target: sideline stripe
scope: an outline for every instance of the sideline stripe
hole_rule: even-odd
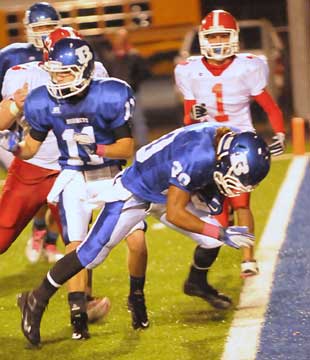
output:
[[[245,280],[239,303],[227,340],[222,358],[222,360],[254,360],[256,356],[262,326],[264,322],[264,316],[268,305],[278,253],[284,241],[288,224],[294,204],[297,195],[303,178],[308,160],[308,156],[299,156],[294,158],[289,168],[284,181],[279,191],[256,252],[256,257],[258,261],[260,269],[260,274]]]

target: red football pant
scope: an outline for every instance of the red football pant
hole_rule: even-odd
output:
[[[2,192],[0,200],[0,254],[5,252],[20,234],[43,204],[45,204],[47,196],[59,172],[55,170],[50,170],[33,165],[19,159],[15,158],[10,167],[8,173]],[[58,224],[60,224],[58,212],[56,206],[50,206],[53,215]]]

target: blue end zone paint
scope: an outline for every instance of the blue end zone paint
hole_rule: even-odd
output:
[[[265,321],[261,334],[259,350],[255,360],[303,360],[310,359],[310,168],[308,164],[300,191],[299,191],[288,227],[285,241],[279,254],[271,296],[270,303],[266,314]]]

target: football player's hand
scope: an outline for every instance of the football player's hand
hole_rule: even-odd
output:
[[[203,103],[199,103],[201,104],[194,104],[191,109],[190,114],[191,119],[197,122],[202,122],[207,121],[207,116],[208,112],[205,104]]]
[[[73,139],[79,144],[83,147],[86,152],[91,155],[96,153],[97,146],[93,139],[88,134],[82,133],[74,133],[73,135]]]
[[[254,241],[255,239],[254,235],[249,233],[248,231],[248,227],[246,226],[231,226],[226,228],[222,228],[219,240],[224,242],[227,245],[234,248],[238,249],[241,247],[250,247],[254,245]]]
[[[285,134],[280,132],[273,136],[273,141],[269,146],[269,148],[271,155],[276,156],[277,156],[283,153],[285,149]]]
[[[21,110],[23,109],[24,103],[29,91],[28,87],[28,83],[26,82],[23,86],[23,87],[15,91],[13,98],[15,102],[17,107]]]
[[[17,150],[19,141],[20,141],[20,135],[17,131],[3,130],[4,131],[0,131],[0,146],[4,149],[8,151],[13,153]]]

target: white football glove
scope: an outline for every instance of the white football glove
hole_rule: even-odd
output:
[[[248,227],[246,226],[231,226],[226,228],[222,228],[221,231],[219,240],[223,242],[227,245],[234,248],[238,249],[241,247],[250,247],[254,245],[254,241],[255,239],[254,235],[249,233],[248,231]]]
[[[191,109],[190,114],[191,119],[198,122],[203,122],[208,121],[208,117],[207,116],[208,112],[205,104],[203,103],[199,103],[201,104],[194,104]]]
[[[92,137],[85,133],[74,133],[73,136],[73,140],[74,140],[83,147],[84,150],[90,155],[92,155],[96,153],[97,146]]]
[[[285,149],[285,134],[280,132],[273,136],[273,141],[269,146],[269,148],[271,155],[276,156],[277,156],[283,153]]]
[[[74,133],[73,136],[73,140],[74,140],[80,144],[83,145],[88,145],[94,143],[93,139],[87,134],[85,133]]]

